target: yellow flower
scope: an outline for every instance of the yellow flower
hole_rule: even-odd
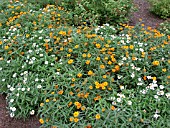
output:
[[[70,52],[74,51],[72,49],[68,49],[69,53]]]
[[[113,63],[110,61],[108,61],[108,64],[111,65]]]
[[[65,36],[66,34],[66,32],[64,31],[60,31],[59,34]]]
[[[163,68],[162,71],[165,72],[167,71],[166,68]]]
[[[69,59],[71,60],[68,60],[68,64],[72,64],[73,63],[73,59]]]
[[[104,108],[102,108],[102,112],[103,112],[107,109]]]
[[[41,108],[44,104],[45,103],[40,103]]]
[[[82,106],[81,109],[83,111],[87,108],[84,106]]]
[[[97,57],[96,60],[99,61],[100,61],[100,57]]]
[[[75,117],[78,117],[79,116],[79,112],[77,111],[73,113],[74,118]]]
[[[91,86],[90,84],[89,89],[91,89],[92,91],[93,88],[92,84]]]
[[[90,52],[89,54],[88,52],[87,57],[90,58],[91,56]]]
[[[7,50],[9,49],[9,46],[5,46],[4,49]]]
[[[49,99],[46,99],[47,104],[49,101]]]
[[[41,119],[39,119],[39,121],[42,125],[44,122],[44,121],[41,117]]]
[[[130,45],[129,48],[132,49],[135,47],[132,45]]]
[[[95,118],[98,120],[101,118],[100,115],[101,114],[96,114]]]
[[[79,46],[80,45],[75,45],[74,49],[75,47],[77,49]]]
[[[93,71],[89,70],[88,73],[88,75],[93,75]]]
[[[72,78],[72,82],[76,81],[75,80],[75,78]]]
[[[83,55],[82,53],[82,57],[85,58],[86,56],[85,52]]]
[[[105,79],[108,77],[105,75],[101,76]]]
[[[159,65],[159,61],[154,61],[151,63],[155,66],[158,66]]]
[[[97,43],[96,46],[98,48],[102,47],[101,46],[101,45]]]
[[[0,41],[0,45],[2,45],[2,41]]]

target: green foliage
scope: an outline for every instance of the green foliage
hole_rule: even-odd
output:
[[[69,0],[60,0],[60,2],[58,2],[58,4],[64,7],[72,12],[74,17],[75,16],[79,18],[76,19],[84,21],[88,21],[92,24],[95,23],[100,24],[107,23],[111,24],[119,22],[125,22],[127,21],[126,17],[127,17],[132,8],[132,0],[121,0],[117,1],[113,0],[73,0],[75,1]]]
[[[151,11],[162,18],[165,19],[170,17],[170,1],[168,0],[149,0],[149,1],[151,4]]]
[[[135,27],[120,23],[120,26],[114,27],[107,24],[100,26],[93,25],[89,27],[86,23],[82,23],[80,15],[84,14],[85,20],[92,15],[97,16],[99,20],[104,10],[98,8],[106,5],[101,1],[86,1],[83,5],[82,1],[78,1],[79,7],[75,6],[74,13],[71,12],[70,1],[66,1],[68,2],[64,7],[69,9],[65,11],[62,7],[53,5],[41,6],[36,5],[29,2],[22,2],[6,3],[7,6],[2,6],[1,15],[5,17],[3,21],[0,21],[0,55],[0,93],[7,93],[7,98],[8,110],[11,117],[22,118],[26,118],[37,113],[40,118],[41,127],[82,128],[87,126],[96,128],[101,127],[169,127],[169,107],[170,92],[169,81],[170,59],[169,51],[170,47],[168,43],[170,40],[170,36],[155,29],[149,27],[146,29],[140,25]],[[90,15],[87,9],[92,7]],[[81,26],[70,26],[74,23],[77,25],[81,24]],[[99,5],[94,8],[94,4]],[[71,21],[73,15],[75,19]]]
[[[164,22],[160,24],[160,25],[158,29],[162,32],[167,33],[165,34],[170,35],[170,20],[168,20]]]

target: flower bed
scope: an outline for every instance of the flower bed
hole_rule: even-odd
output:
[[[118,27],[109,26],[109,24],[104,24],[103,26],[89,27],[85,23],[81,26],[76,27],[68,25],[70,17],[66,11],[61,7],[57,7],[53,5],[48,5],[42,9],[36,7],[31,4],[26,4],[27,6],[21,2],[16,2],[6,7],[9,7],[0,12],[4,19],[1,23],[0,58],[0,77],[1,85],[0,92],[7,94],[8,109],[11,117],[24,118],[37,113],[40,117],[40,122],[43,127],[50,127],[54,128],[59,127],[134,127],[144,127],[148,126],[155,127],[168,127],[169,110],[168,106],[170,97],[169,86],[169,68],[170,60],[169,47],[170,36],[159,32],[158,30],[150,28],[145,29],[143,24],[135,27],[120,23]]]

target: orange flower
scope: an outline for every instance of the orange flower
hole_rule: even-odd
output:
[[[111,106],[111,110],[115,110],[116,108],[113,106]]]
[[[61,90],[57,93],[61,95],[63,94],[63,90]]]
[[[115,68],[116,71],[119,71],[120,70],[120,66],[118,65],[116,65]]]
[[[100,66],[101,69],[105,69],[105,67],[103,64],[101,65]]]
[[[86,63],[88,66],[90,64],[90,60],[87,60]]]
[[[44,124],[44,120],[42,119],[43,118],[39,119],[39,122],[42,124]]]
[[[77,75],[78,78],[81,78],[82,76],[81,72],[80,74],[79,72]]]
[[[80,120],[78,118],[74,118],[74,122],[76,123]]]

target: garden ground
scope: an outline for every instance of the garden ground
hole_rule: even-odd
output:
[[[0,95],[0,128],[16,128],[14,127],[21,128],[37,128],[41,125],[40,124],[37,117],[35,116],[31,117],[31,118],[24,121],[25,120],[19,119],[21,120],[10,118],[8,111],[7,113],[5,97],[4,95]],[[131,15],[130,21],[130,25],[134,25],[138,23],[140,18],[142,19],[142,23],[146,25],[147,26],[151,26],[153,28],[159,27],[157,26],[165,20],[163,20],[161,19],[149,12],[149,6],[148,2],[145,1],[147,0],[134,0],[135,5],[137,6],[139,10]]]

